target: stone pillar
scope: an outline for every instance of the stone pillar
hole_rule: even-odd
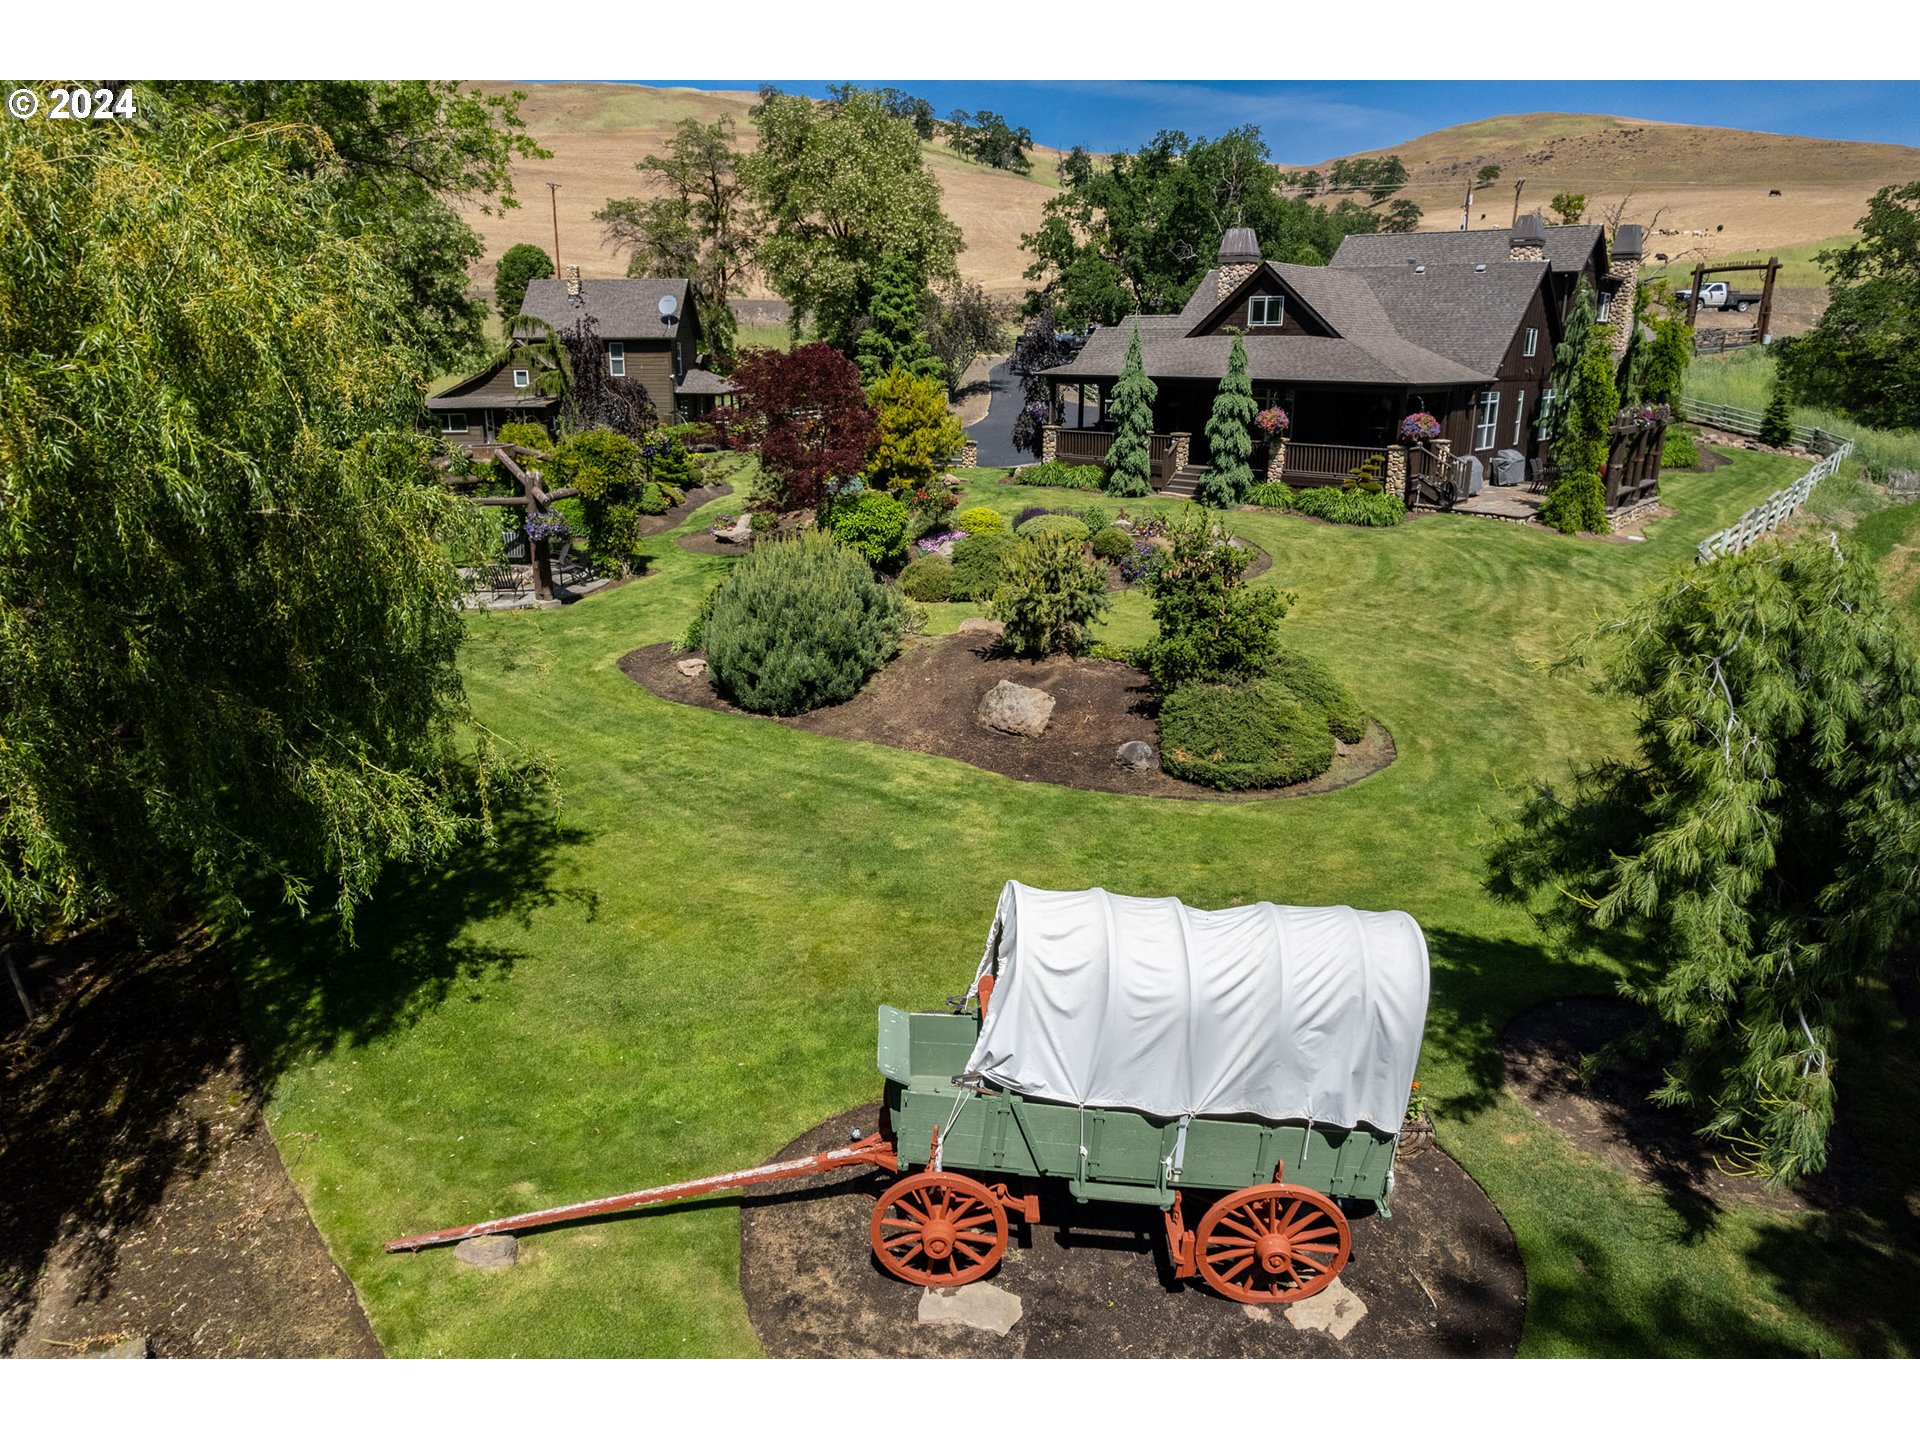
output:
[[[1618,282],[1608,323],[1611,333],[1611,348],[1616,359],[1623,356],[1632,338],[1639,277],[1644,253],[1644,229],[1636,225],[1620,225],[1612,236],[1609,270],[1609,276]]]
[[[1272,438],[1269,443],[1269,458],[1265,477],[1268,482],[1281,483],[1284,475],[1287,440],[1283,434]]]
[[[1257,265],[1253,263],[1224,263],[1219,266],[1216,288],[1216,301],[1222,301],[1255,271]]]
[[[1384,483],[1387,493],[1404,500],[1406,492],[1408,457],[1405,447],[1396,445],[1388,448]]]
[[[1191,436],[1191,432],[1173,432],[1171,436],[1173,443],[1173,467],[1176,472],[1186,467],[1189,461]]]
[[[968,439],[963,442],[960,454],[960,464],[962,468],[973,468],[978,466],[978,441]]]
[[[1057,457],[1059,432],[1061,427],[1056,425],[1043,426],[1041,458],[1042,462],[1054,461]]]

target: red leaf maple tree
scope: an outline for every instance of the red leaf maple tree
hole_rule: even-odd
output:
[[[749,350],[729,377],[739,392],[739,406],[730,414],[716,414],[730,449],[757,451],[762,469],[781,482],[781,509],[820,508],[828,481],[858,475],[874,449],[878,422],[867,402],[857,368],[830,344],[814,343],[783,352],[764,349]]]

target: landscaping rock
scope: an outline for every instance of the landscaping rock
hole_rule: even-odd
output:
[[[924,1288],[918,1305],[917,1323],[924,1325],[960,1325],[1004,1337],[1023,1316],[1023,1303],[1019,1297],[990,1283],[975,1282],[958,1288]]]
[[[495,1235],[469,1238],[458,1243],[453,1251],[457,1260],[471,1267],[483,1269],[508,1268],[517,1262],[517,1239],[510,1235]]]
[[[751,515],[743,513],[728,527],[715,527],[712,533],[715,539],[723,543],[740,544],[744,545],[752,543],[752,534]]]
[[[704,675],[708,668],[708,663],[704,658],[696,657],[691,657],[676,661],[676,667],[680,673],[690,678],[697,678]]]
[[[970,617],[959,623],[956,634],[983,634],[995,636],[1004,636],[1005,626],[1003,622],[979,617]]]
[[[977,718],[982,725],[1008,733],[1035,738],[1044,733],[1056,702],[1049,693],[1003,679],[985,694],[978,707]]]
[[[1367,1307],[1341,1280],[1335,1279],[1319,1294],[1286,1306],[1286,1317],[1296,1330],[1322,1330],[1336,1340],[1342,1340],[1367,1313]]]
[[[1116,752],[1115,763],[1126,770],[1137,772],[1145,772],[1157,768],[1158,761],[1152,746],[1143,741],[1135,740],[1123,743]]]

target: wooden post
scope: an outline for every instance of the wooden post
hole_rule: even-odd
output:
[[[1704,262],[1698,262],[1695,267],[1686,316],[1686,324],[1690,330],[1694,327],[1697,316],[1706,269]]]
[[[1084,381],[1078,383],[1076,387],[1078,412],[1077,417],[1077,427],[1084,430],[1086,421],[1085,409],[1086,395],[1086,386]]]
[[[1772,256],[1767,263],[1763,292],[1756,321],[1755,342],[1765,345],[1769,333],[1777,273],[1780,265],[1777,256]]]

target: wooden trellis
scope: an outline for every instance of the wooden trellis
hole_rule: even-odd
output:
[[[526,515],[550,514],[554,501],[577,496],[579,492],[575,486],[552,491],[545,490],[538,470],[526,470],[514,458],[521,455],[539,458],[539,452],[515,445],[492,446],[492,459],[522,488],[519,496],[470,496],[471,502],[479,506],[516,507]],[[529,535],[529,549],[536,599],[546,602],[554,599],[550,542],[546,535]],[[449,474],[445,479],[450,488],[460,490],[488,482],[485,475],[460,476]]]

